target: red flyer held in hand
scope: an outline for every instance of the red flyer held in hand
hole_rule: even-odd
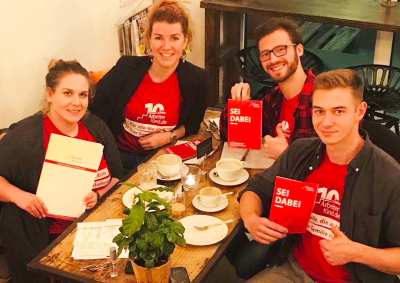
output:
[[[270,213],[269,220],[279,224],[285,227],[289,230],[288,234],[304,233],[306,229],[313,210],[319,184],[303,182],[277,176],[275,184],[274,191]]]
[[[239,101],[230,99],[228,102],[228,147],[238,148],[253,149],[260,150],[262,143],[262,101]]]

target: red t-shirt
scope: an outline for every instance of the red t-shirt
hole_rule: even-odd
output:
[[[102,189],[109,184],[111,180],[111,176],[109,168],[107,163],[103,155],[101,160],[95,181],[93,186],[93,190],[97,190]],[[46,153],[50,138],[52,133],[65,136],[53,123],[47,115],[46,115],[44,119],[44,148]],[[51,219],[50,228],[50,234],[58,234],[63,232],[71,223],[71,221],[60,219]],[[78,134],[74,138],[93,142],[97,142],[94,138],[90,133],[83,123],[78,122]]]
[[[347,165],[340,165],[332,163],[327,155],[325,155],[323,162],[315,171],[306,178],[306,182],[318,183],[319,187],[314,209],[308,225],[307,231],[301,235],[300,240],[294,249],[294,255],[300,265],[307,273],[318,282],[325,283],[331,283],[351,282],[351,278],[344,265],[338,266],[333,266],[326,261],[321,250],[319,242],[322,238],[330,240],[334,237],[331,231],[331,224],[340,227],[340,208],[344,191],[345,179],[347,172]]]
[[[124,111],[125,119],[123,125],[123,129],[117,140],[117,144],[120,149],[141,154],[147,154],[146,150],[143,149],[138,142],[139,138],[155,132],[161,132],[170,131],[174,129],[178,123],[181,104],[181,95],[177,73],[175,71],[168,79],[163,82],[159,83],[154,82],[148,73],[146,74],[135,93],[131,98]]]
[[[295,122],[294,113],[297,108],[299,104],[299,95],[296,95],[296,96],[288,100],[284,97],[283,98],[281,111],[280,118],[279,122],[282,123],[282,129],[285,136],[289,144],[290,142],[291,136],[294,131],[294,124]]]

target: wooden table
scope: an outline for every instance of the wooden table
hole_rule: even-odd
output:
[[[269,0],[202,0],[200,6],[205,9],[205,64],[212,87],[212,94],[209,98],[208,105],[215,105],[220,101],[219,96],[224,100],[226,95],[230,93],[229,89],[239,78],[235,68],[231,61],[236,52],[243,48],[246,33],[245,20],[245,14],[258,15],[272,17],[289,17],[301,20],[332,24],[342,25],[366,29],[373,29],[381,31],[400,32],[400,3],[396,7],[388,8],[381,6],[380,1],[366,0]],[[221,69],[224,74],[221,86]]]
[[[68,282],[135,282],[134,275],[125,275],[124,270],[127,259],[119,259],[117,265],[118,275],[115,279],[110,277],[109,270],[99,271],[93,273],[89,271],[80,271],[81,268],[87,265],[105,263],[106,260],[74,260],[71,256],[76,231],[76,221],[58,238],[35,258],[28,264],[29,268],[46,276]],[[246,183],[236,186],[230,187],[226,187],[214,184],[207,175],[204,186],[211,185],[221,188],[223,193],[233,191],[234,195],[227,196],[229,203],[227,208],[219,212],[213,213],[204,213],[195,209],[191,203],[194,196],[198,194],[198,191],[188,192],[186,202],[186,211],[182,217],[197,214],[205,214],[214,216],[223,220],[234,219],[234,223],[228,224],[229,230],[229,234],[222,242],[208,246],[193,246],[189,245],[185,248],[177,246],[172,256],[172,267],[186,266],[191,282],[200,282],[207,274],[216,262],[223,256],[224,252],[232,239],[240,228],[239,221],[239,205],[237,201],[238,193],[245,187]],[[84,222],[103,221],[107,219],[124,218],[122,211],[125,208],[121,201],[123,194],[131,188],[124,186],[120,186],[112,189],[106,196],[102,198],[102,202],[91,212],[86,212],[77,222]],[[221,149],[211,156],[205,165],[205,170],[211,170],[219,159],[221,154]],[[194,139],[202,137],[209,137],[210,133],[206,131],[206,129],[203,122],[202,127],[198,134],[190,137],[187,139]],[[209,118],[219,117],[220,111],[207,110],[206,119]],[[138,175],[135,171],[127,180],[132,183],[138,183]],[[173,187],[177,186],[179,181],[171,182],[160,182],[161,184]],[[153,160],[160,155],[165,154],[165,150],[162,149],[149,160]],[[260,170],[248,170],[251,177]]]

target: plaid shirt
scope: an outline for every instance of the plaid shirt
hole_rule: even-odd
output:
[[[307,77],[302,90],[299,95],[299,103],[298,107],[294,113],[295,122],[294,127],[294,132],[291,136],[291,142],[292,142],[300,138],[305,138],[317,136],[313,127],[312,120],[312,103],[311,99],[314,83],[316,77],[311,70],[307,70]],[[278,85],[269,93],[263,98],[263,111],[262,134],[263,136],[267,135],[276,136],[276,126],[279,122],[283,98],[283,94]],[[228,131],[227,127],[228,119],[228,111],[226,105],[221,114],[220,126],[221,132],[221,137],[225,140],[227,140],[227,135]]]

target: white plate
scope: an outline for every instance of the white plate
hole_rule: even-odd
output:
[[[131,208],[133,205],[134,196],[142,192],[141,188],[135,187],[126,192],[123,196],[122,199],[123,204],[128,208]],[[161,192],[157,191],[153,191],[159,195],[159,197],[164,198],[169,202],[172,200],[173,196],[173,192],[169,192],[163,191]],[[160,209],[164,209],[164,206],[159,206]],[[166,186],[160,185],[156,185],[160,187],[164,187]]]
[[[198,195],[194,197],[192,201],[193,206],[199,210],[205,212],[216,212],[221,210],[227,207],[228,203],[228,200],[226,196],[224,195],[221,196],[221,201],[219,205],[211,208],[203,206],[203,205],[200,200],[200,195]]]
[[[234,181],[229,182],[221,179],[219,176],[215,176],[214,173],[216,173],[216,167],[209,172],[209,176],[212,181],[218,184],[226,186],[233,186],[241,184],[246,181],[249,177],[249,173],[244,169],[240,172],[238,179],[237,179]]]
[[[165,178],[161,176],[161,175],[158,171],[157,173],[157,179],[164,181],[172,181],[177,180],[181,178],[181,174],[180,171],[177,175],[170,177]],[[182,163],[182,167],[181,167],[182,169],[187,170],[186,172],[188,172],[189,169],[188,168],[186,164]]]
[[[185,228],[184,236],[186,243],[192,245],[201,246],[210,245],[218,242],[224,239],[228,233],[228,227],[225,223],[211,228],[207,230],[203,231],[197,229],[192,225],[201,226],[208,225],[223,222],[218,218],[206,215],[191,215],[193,216],[188,216],[179,220]]]

